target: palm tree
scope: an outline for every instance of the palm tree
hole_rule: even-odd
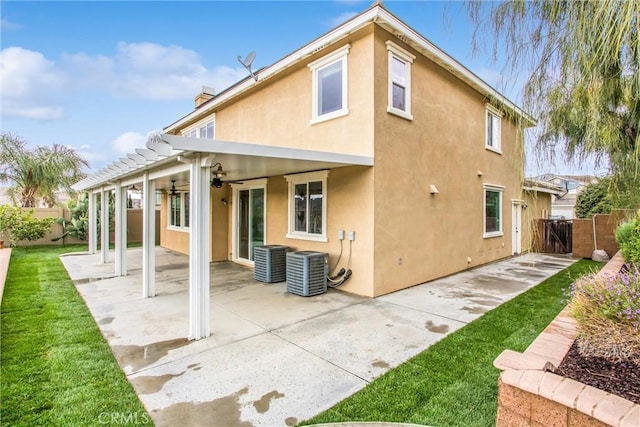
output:
[[[27,142],[17,136],[4,132],[0,137],[0,183],[7,183],[12,184],[22,207],[35,207],[37,199],[42,198],[51,208],[56,204],[55,192],[61,190],[73,193],[71,185],[82,179],[86,175],[81,171],[85,167],[89,167],[88,162],[84,159],[72,148],[56,144],[50,147],[39,146],[34,149],[26,148]]]

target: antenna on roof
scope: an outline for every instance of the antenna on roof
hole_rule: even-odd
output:
[[[251,75],[254,79],[255,81],[259,81],[256,75],[252,72],[251,67],[252,64],[255,59],[256,54],[254,50],[248,54],[244,60],[243,60],[241,56],[238,56],[237,59],[247,70]]]

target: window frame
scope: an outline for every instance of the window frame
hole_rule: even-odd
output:
[[[215,116],[213,117],[209,117],[196,123],[192,126],[182,131],[182,136],[194,138],[209,139],[215,139],[215,128],[216,130],[215,121]],[[204,137],[202,134],[202,129],[206,130],[209,125],[211,125],[211,132],[212,134],[210,138]]]
[[[483,238],[490,238],[502,236],[504,235],[503,218],[504,218],[503,211],[503,207],[504,193],[505,187],[500,185],[490,184],[483,184]],[[499,194],[498,202],[499,204],[497,213],[499,214],[498,221],[499,229],[495,231],[487,231],[486,223],[487,217],[487,206],[486,202],[487,198],[487,192],[494,192]]]
[[[351,45],[347,44],[341,48],[315,61],[311,62],[308,66],[312,73],[312,117],[310,124],[318,123],[334,119],[340,117],[345,116],[349,114],[348,103],[348,55]],[[342,104],[340,109],[323,114],[319,114],[318,102],[319,100],[319,86],[318,75],[320,71],[339,62],[341,63],[342,85]]]
[[[186,214],[186,211],[189,210],[189,207],[185,208],[187,199],[191,200],[190,199],[190,192],[186,191],[176,190],[176,195],[180,195],[180,207],[179,205],[180,213],[180,224],[179,226],[172,224],[173,220],[172,203],[172,199],[174,196],[169,193],[167,194],[168,199],[167,208],[168,206],[167,229],[169,230],[185,232],[189,232],[190,228],[190,219],[186,217],[190,214]],[[185,225],[188,221],[189,225]]]
[[[486,104],[485,109],[485,149],[501,154],[502,154],[501,147],[501,123],[503,115],[498,109],[489,104]],[[489,136],[489,130],[490,122],[492,127],[491,140]]]
[[[324,242],[328,242],[327,233],[327,196],[328,192],[327,185],[327,178],[330,170],[328,170],[288,175],[284,176],[288,184],[288,227],[286,235],[287,238],[305,240]],[[295,186],[298,184],[307,184],[307,188],[311,182],[322,182],[322,233],[320,234],[298,231],[295,230],[295,204],[294,200],[295,192]],[[306,228],[309,229],[309,199],[307,194],[307,224]]]
[[[411,105],[411,66],[416,57],[407,51],[391,41],[386,42],[388,54],[388,99],[387,112],[398,116],[408,120],[413,120]],[[393,91],[394,83],[398,83],[398,85],[404,87],[405,91],[405,110],[393,106]],[[404,76],[405,82],[398,82],[394,80],[393,69],[394,60],[398,60],[404,64]],[[403,85],[399,83],[404,83]]]

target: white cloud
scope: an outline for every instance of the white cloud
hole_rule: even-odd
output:
[[[138,132],[129,131],[122,134],[113,140],[110,144],[114,151],[119,155],[125,155],[128,153],[133,153],[135,150],[135,148],[144,148],[148,136]]]
[[[4,18],[3,17],[0,21],[0,29],[7,31],[16,30],[22,29],[22,25],[12,22]]]
[[[192,99],[204,85],[213,87],[220,91],[246,76],[247,72],[242,68],[219,66],[208,69],[203,65],[200,56],[197,52],[176,45],[167,46],[151,43],[128,43],[120,42],[116,47],[116,52],[111,58],[103,55],[92,56],[82,53],[63,56],[65,68],[70,73],[77,73],[77,80],[87,85],[105,87],[117,95],[144,99],[163,100]]]
[[[102,164],[109,160],[111,153],[98,150],[94,147],[87,144],[83,144],[79,146],[69,145],[67,144],[68,147],[74,149],[78,155],[89,162],[90,168],[96,166],[96,164]]]
[[[57,119],[63,116],[63,107],[49,105],[49,93],[61,89],[65,83],[65,76],[57,70],[54,63],[44,57],[41,53],[17,47],[10,47],[0,51],[0,83],[2,94],[2,112],[3,116],[42,120]]]
[[[333,28],[342,24],[349,20],[358,14],[358,12],[344,12],[339,15],[333,18],[332,18],[327,22],[329,26]]]
[[[220,91],[246,77],[247,73],[244,68],[223,66],[206,67],[196,51],[173,45],[168,46],[152,43],[129,43],[119,42],[112,55],[90,55],[82,52],[63,55],[55,62],[45,57],[42,53],[18,47],[9,47],[0,51],[0,78],[2,94],[2,116],[9,117],[44,120],[60,119],[64,116],[63,97],[83,92],[95,96],[106,95],[152,100],[168,100],[191,99],[206,85]]]
[[[28,106],[23,106],[3,100],[2,105],[3,115],[7,117],[38,120],[54,120],[61,119],[64,115],[64,111],[62,107],[50,107]]]

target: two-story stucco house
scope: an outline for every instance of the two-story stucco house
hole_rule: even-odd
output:
[[[321,251],[330,254],[330,265],[350,266],[353,274],[340,289],[372,298],[522,252],[528,243],[523,178],[523,131],[535,121],[505,97],[377,3],[359,15],[219,94],[206,88],[196,98],[195,109],[165,128],[159,138],[76,186],[91,194],[94,230],[96,196],[115,190],[117,207],[128,185],[143,183],[145,210],[154,204],[156,190],[162,194],[161,246],[191,255],[191,337],[208,336],[208,261],[227,260],[252,265],[255,245],[280,244],[299,250]],[[145,214],[144,290],[145,296],[153,295],[153,217]],[[116,272],[126,275],[122,229],[127,226],[116,208]],[[96,249],[95,229],[89,249]]]

